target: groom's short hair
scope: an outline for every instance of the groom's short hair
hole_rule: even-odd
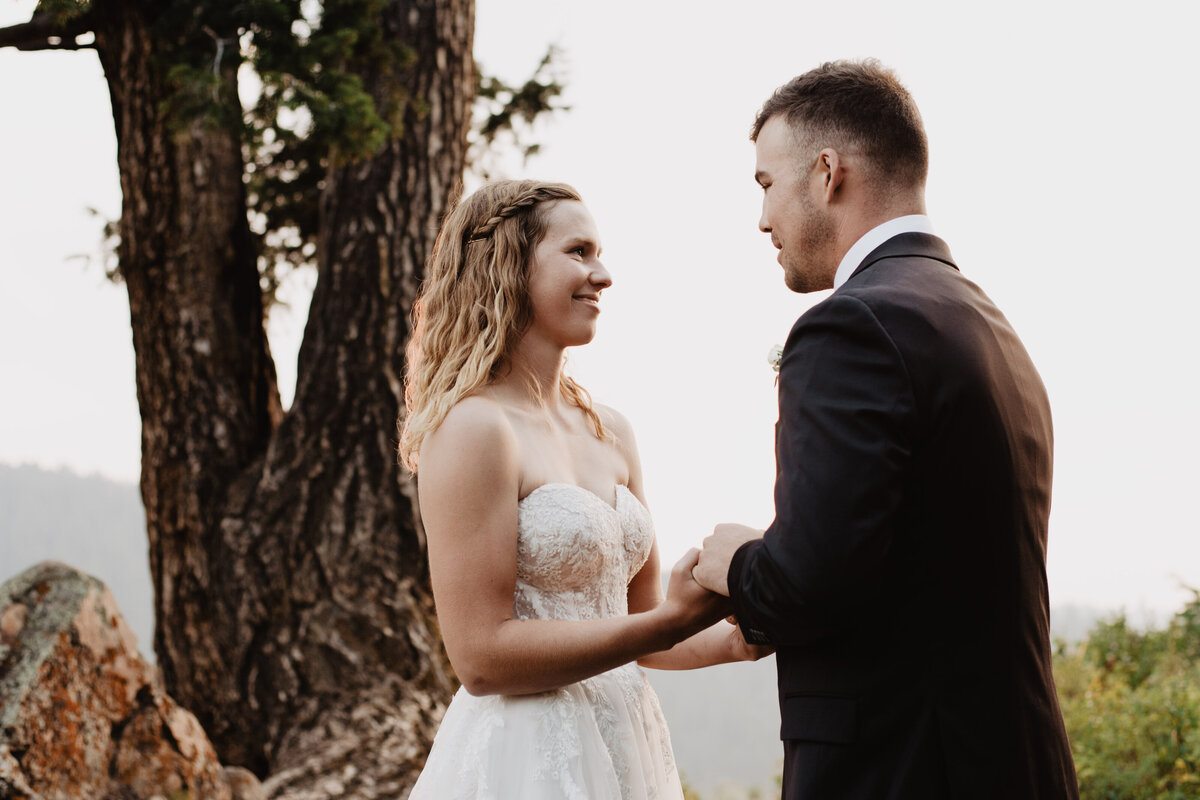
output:
[[[905,186],[923,186],[928,172],[928,145],[921,116],[913,99],[891,70],[873,58],[860,61],[842,61],[828,62],[793,79],[776,90],[758,112],[750,138],[756,141],[763,127],[772,116],[782,115],[804,149],[859,147],[875,166],[880,180]]]

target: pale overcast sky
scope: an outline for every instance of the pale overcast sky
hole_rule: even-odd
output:
[[[549,42],[560,45],[571,110],[537,129],[544,153],[511,175],[565,180],[580,188],[599,225],[614,286],[606,293],[599,337],[573,356],[574,371],[599,400],[623,410],[636,427],[665,563],[669,564],[720,520],[766,525],[771,515],[774,386],[764,355],[819,296],[795,296],[784,288],[773,248],[755,226],[760,206],[747,130],[759,105],[777,85],[829,58],[876,56],[897,70],[922,108],[932,148],[928,212],[965,272],[998,301],[1022,336],[1048,385],[1056,421],[1056,478],[1049,561],[1052,602],[1163,611],[1181,605],[1180,581],[1200,587],[1200,524],[1192,500],[1200,483],[1199,371],[1194,302],[1200,291],[1200,257],[1193,241],[1200,211],[1196,42],[1200,4],[1157,0],[1132,4],[1020,0],[984,6],[959,2],[687,2],[478,0],[477,53],[485,68],[515,82],[532,72]],[[105,284],[99,265],[70,257],[98,251],[99,224],[86,207],[117,217],[120,199],[106,87],[95,54],[2,52],[0,68],[0,463],[39,463],[136,481],[140,444],[127,305],[122,287]],[[289,394],[303,307],[272,317],[273,347]],[[0,25],[27,20],[34,0],[0,4]]]

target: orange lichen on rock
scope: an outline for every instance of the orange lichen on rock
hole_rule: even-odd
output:
[[[99,580],[59,563],[44,561],[0,586],[0,796],[40,798],[44,800],[115,796],[131,800],[185,794],[192,800],[235,800],[230,781],[195,716],[178,706],[164,691],[157,670],[138,654],[134,635],[120,613],[110,592]]]

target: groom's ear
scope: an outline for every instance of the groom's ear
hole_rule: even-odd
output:
[[[837,151],[832,148],[823,148],[818,155],[818,169],[821,177],[826,203],[832,202],[845,177],[845,168]]]

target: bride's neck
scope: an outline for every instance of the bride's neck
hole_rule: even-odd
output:
[[[561,373],[564,356],[564,349],[548,347],[541,348],[518,347],[501,375],[493,383],[493,389],[518,404],[535,406],[545,409],[554,407],[560,400]]]

